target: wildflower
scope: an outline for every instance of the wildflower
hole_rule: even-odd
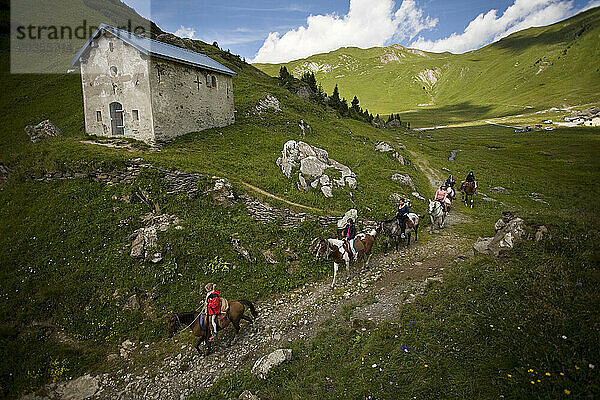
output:
[[[521,330],[521,327],[519,326],[516,328],[519,330]]]
[[[590,363],[589,365],[588,363],[588,367],[591,369],[594,369],[595,367],[595,365],[594,365]]]
[[[567,395],[570,395],[571,393],[571,391],[567,389],[564,389],[564,393]]]
[[[528,371],[526,372],[532,373],[535,371],[532,369],[528,369]]]
[[[533,386],[535,383],[533,380],[529,382],[532,384]]]
[[[562,339],[565,339],[566,341],[567,337],[566,335],[562,335]]]
[[[508,377],[511,378],[512,378],[512,375],[511,374],[507,374]]]
[[[494,326],[493,324],[489,324],[489,325],[492,329]]]
[[[373,364],[372,367],[372,368],[376,368],[377,366],[377,364]]]
[[[428,368],[428,364],[425,364],[424,367],[427,368]]]
[[[551,373],[547,372],[544,374],[547,376],[551,376]]]
[[[578,370],[580,369],[580,367],[576,365],[575,364],[575,369]]]
[[[558,373],[562,376],[566,375],[563,373],[565,372],[563,372]]]

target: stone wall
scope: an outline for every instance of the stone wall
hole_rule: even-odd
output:
[[[35,180],[46,182],[65,179],[88,178],[95,182],[100,182],[106,184],[120,184],[131,185],[143,169],[150,168],[160,171],[166,181],[170,182],[169,194],[181,192],[191,194],[196,194],[200,191],[199,178],[204,177],[202,174],[157,168],[148,163],[144,163],[142,159],[131,159],[126,162],[126,170],[100,171],[95,171],[88,173],[70,171],[62,172],[48,172]],[[320,225],[325,227],[337,223],[340,217],[318,217],[305,213],[297,213],[287,208],[280,209],[246,195],[242,195],[236,198],[244,203],[249,216],[263,223],[276,223],[283,228],[290,229],[296,228],[303,222],[307,220],[317,220]],[[213,181],[220,178],[213,177]]]
[[[235,122],[234,114],[233,81],[231,76],[164,60],[152,59],[150,63],[150,79],[151,95],[154,123],[155,141],[167,141],[181,134],[201,131],[209,128],[226,126]],[[206,85],[209,80],[211,85]]]
[[[149,67],[149,59],[132,46],[117,39],[112,34],[101,36],[90,50],[89,55],[81,65],[81,74],[84,105],[85,127],[87,133],[98,136],[123,137],[133,138],[149,143],[154,142],[153,118],[150,98]],[[112,101],[121,103],[123,109],[124,135],[113,135],[112,131],[109,105]],[[137,120],[133,111],[137,110]],[[100,119],[96,113],[100,111]]]

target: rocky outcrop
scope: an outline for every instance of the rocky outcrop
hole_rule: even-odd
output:
[[[138,229],[128,237],[132,241],[131,245],[130,256],[133,258],[139,258],[156,263],[162,261],[162,257],[160,253],[152,251],[157,246],[158,237],[158,232],[166,232],[170,225],[176,225],[176,229],[183,229],[179,225],[179,219],[173,215],[163,214],[157,215],[153,213],[149,213],[140,217],[146,226]]]
[[[415,186],[410,176],[406,174],[403,174],[397,173],[392,175],[391,179],[396,182],[398,182],[402,185],[410,188],[414,190]]]
[[[494,193],[502,194],[506,195],[510,195],[510,192],[505,188],[501,186],[497,186],[490,189],[489,192]]]
[[[32,125],[28,125],[25,127],[25,131],[30,138],[31,141],[35,143],[48,138],[62,136],[62,131],[53,123],[49,120],[45,120],[34,126]]]
[[[400,162],[401,165],[405,165],[405,161],[403,156],[396,151],[396,150],[393,146],[388,143],[383,141],[380,141],[375,144],[374,149],[376,151],[385,153],[389,153]]]
[[[291,360],[292,356],[292,349],[278,349],[269,354],[262,357],[256,361],[251,371],[252,374],[264,379],[273,368],[280,365],[285,362]]]
[[[82,400],[90,398],[97,392],[100,387],[99,381],[97,377],[94,377],[88,374],[63,384],[55,391],[59,394],[61,399],[70,400]]]
[[[279,100],[275,97],[269,94],[263,99],[259,100],[258,104],[247,114],[260,115],[271,110],[274,112],[278,112],[281,111]]]
[[[300,190],[307,190],[319,188],[325,197],[332,197],[334,188],[343,187],[347,186],[352,189],[356,189],[358,185],[355,173],[348,167],[330,158],[327,151],[307,144],[301,141],[290,140],[284,144],[281,157],[277,159],[276,163],[281,169],[283,173],[287,178],[291,178],[293,173],[298,170],[298,181],[297,185]]]
[[[236,197],[232,185],[228,180],[223,178],[213,177],[215,181],[214,187],[209,192],[213,199],[216,203],[222,206],[229,206],[233,205],[236,201]]]
[[[240,239],[233,237],[232,237],[230,241],[231,244],[233,249],[245,259],[248,261],[251,261],[251,257],[249,252],[242,246],[241,241]]]
[[[498,220],[495,225],[496,233],[494,237],[479,238],[473,246],[474,254],[485,254],[498,256],[502,251],[512,249],[517,241],[523,237],[525,233],[524,221],[520,218],[516,217],[509,213],[505,213],[504,217]]]

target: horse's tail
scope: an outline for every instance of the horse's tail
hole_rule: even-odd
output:
[[[240,303],[249,308],[253,317],[256,318],[258,315],[253,304],[253,303],[248,300],[243,299],[238,301],[240,302]]]

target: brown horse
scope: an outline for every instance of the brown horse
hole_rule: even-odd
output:
[[[474,199],[474,195],[476,190],[476,182],[464,182],[461,187],[461,191],[463,200],[466,206],[472,208],[473,208]]]
[[[367,266],[371,256],[371,252],[376,236],[376,231],[374,230],[368,233],[358,234],[352,244],[350,244],[344,240],[332,239],[320,239],[317,248],[316,257],[319,258],[325,256],[327,257],[332,256],[334,264],[334,274],[331,288],[334,288],[337,272],[340,264],[345,263],[349,278],[351,274],[350,267],[350,259],[353,259],[352,251],[349,247],[349,245],[353,245],[358,254],[358,258],[364,260],[364,265]]]
[[[200,353],[199,345],[204,341],[207,347],[206,355],[210,354],[211,348],[209,338],[210,331],[208,318],[205,314],[197,312],[186,312],[168,316],[168,326],[169,338],[187,329],[191,329],[195,336],[200,338],[195,346],[196,350]],[[258,314],[255,309],[253,303],[247,300],[233,300],[229,302],[229,308],[226,313],[222,314],[218,317],[217,332],[227,327],[230,321],[234,326],[236,334],[239,333],[240,325],[240,321],[243,319],[253,324],[253,320],[244,314],[248,309],[255,319]],[[203,324],[200,323],[201,317]],[[202,326],[206,327],[204,330]]]

